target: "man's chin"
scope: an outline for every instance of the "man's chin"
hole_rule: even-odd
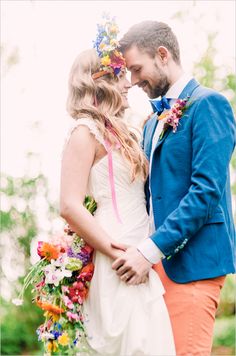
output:
[[[157,97],[154,95],[152,95],[154,94],[149,91],[145,91],[145,92],[147,95],[149,99],[153,99]]]
[[[151,98],[151,93],[148,87],[145,86],[145,87],[141,89],[143,90],[145,94],[147,94],[148,97]]]
[[[157,97],[153,91],[151,90],[150,89],[148,86],[145,87],[141,89],[146,93],[144,94],[148,94],[146,95],[151,99],[153,99]]]

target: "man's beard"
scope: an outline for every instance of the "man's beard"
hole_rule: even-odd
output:
[[[156,98],[160,96],[164,96],[168,90],[170,86],[170,83],[167,77],[162,70],[158,68],[156,64],[155,65],[156,69],[158,73],[158,78],[159,76],[158,83],[155,87],[150,87],[152,86],[148,84],[148,89],[149,87],[148,94],[148,95],[151,99]]]

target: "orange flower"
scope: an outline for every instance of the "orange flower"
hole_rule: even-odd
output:
[[[94,265],[91,261],[91,263],[89,263],[84,267],[82,269],[80,273],[93,273],[94,271]]]
[[[58,247],[54,245],[50,244],[46,242],[39,241],[37,250],[38,254],[41,257],[45,257],[49,262],[52,259],[56,260],[59,256],[59,252],[60,252]]]
[[[82,269],[80,272],[79,276],[77,278],[78,281],[86,282],[87,280],[87,282],[91,281],[91,280],[93,276],[94,270],[94,265],[92,262],[88,264],[84,267]]]
[[[47,311],[53,314],[59,314],[64,313],[64,309],[61,308],[55,305],[45,302],[42,302],[39,298],[37,301],[36,299],[36,304],[43,310]]]

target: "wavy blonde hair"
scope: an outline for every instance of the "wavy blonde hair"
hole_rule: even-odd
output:
[[[141,176],[145,180],[148,174],[148,162],[139,145],[138,139],[134,132],[131,132],[127,124],[123,119],[124,113],[124,109],[122,103],[122,97],[120,93],[116,88],[115,83],[118,79],[113,77],[110,73],[96,79],[92,79],[92,74],[98,72],[100,67],[100,60],[93,48],[85,51],[78,55],[73,64],[71,70],[69,77],[69,90],[67,102],[67,111],[76,120],[81,118],[88,117],[93,119],[104,138],[108,140],[113,147],[119,142],[121,146],[120,150],[123,157],[127,159],[131,165],[131,180],[133,181],[137,176]]]

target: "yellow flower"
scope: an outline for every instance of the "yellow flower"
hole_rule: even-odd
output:
[[[49,353],[54,352],[56,352],[58,348],[58,346],[56,342],[55,341],[51,341],[49,342],[48,342],[47,346],[47,350]]]
[[[117,26],[115,25],[114,25],[110,27],[110,32],[115,34],[116,33],[120,32],[119,31]]]
[[[99,46],[99,49],[102,50],[106,47],[106,44],[105,43],[101,43]]]
[[[53,322],[57,322],[59,320],[60,316],[57,314],[56,314],[46,311],[44,314],[45,317],[48,318],[52,318]]]
[[[111,39],[110,41],[110,45],[113,46],[118,46],[118,40],[114,39]]]
[[[67,333],[63,333],[62,335],[58,337],[58,343],[63,346],[64,346],[68,345],[69,341],[69,338]]]
[[[169,110],[164,112],[158,117],[158,120],[162,120],[166,118],[165,117],[169,114]]]
[[[109,65],[111,62],[111,61],[108,55],[107,55],[101,59],[101,64],[105,66]]]

